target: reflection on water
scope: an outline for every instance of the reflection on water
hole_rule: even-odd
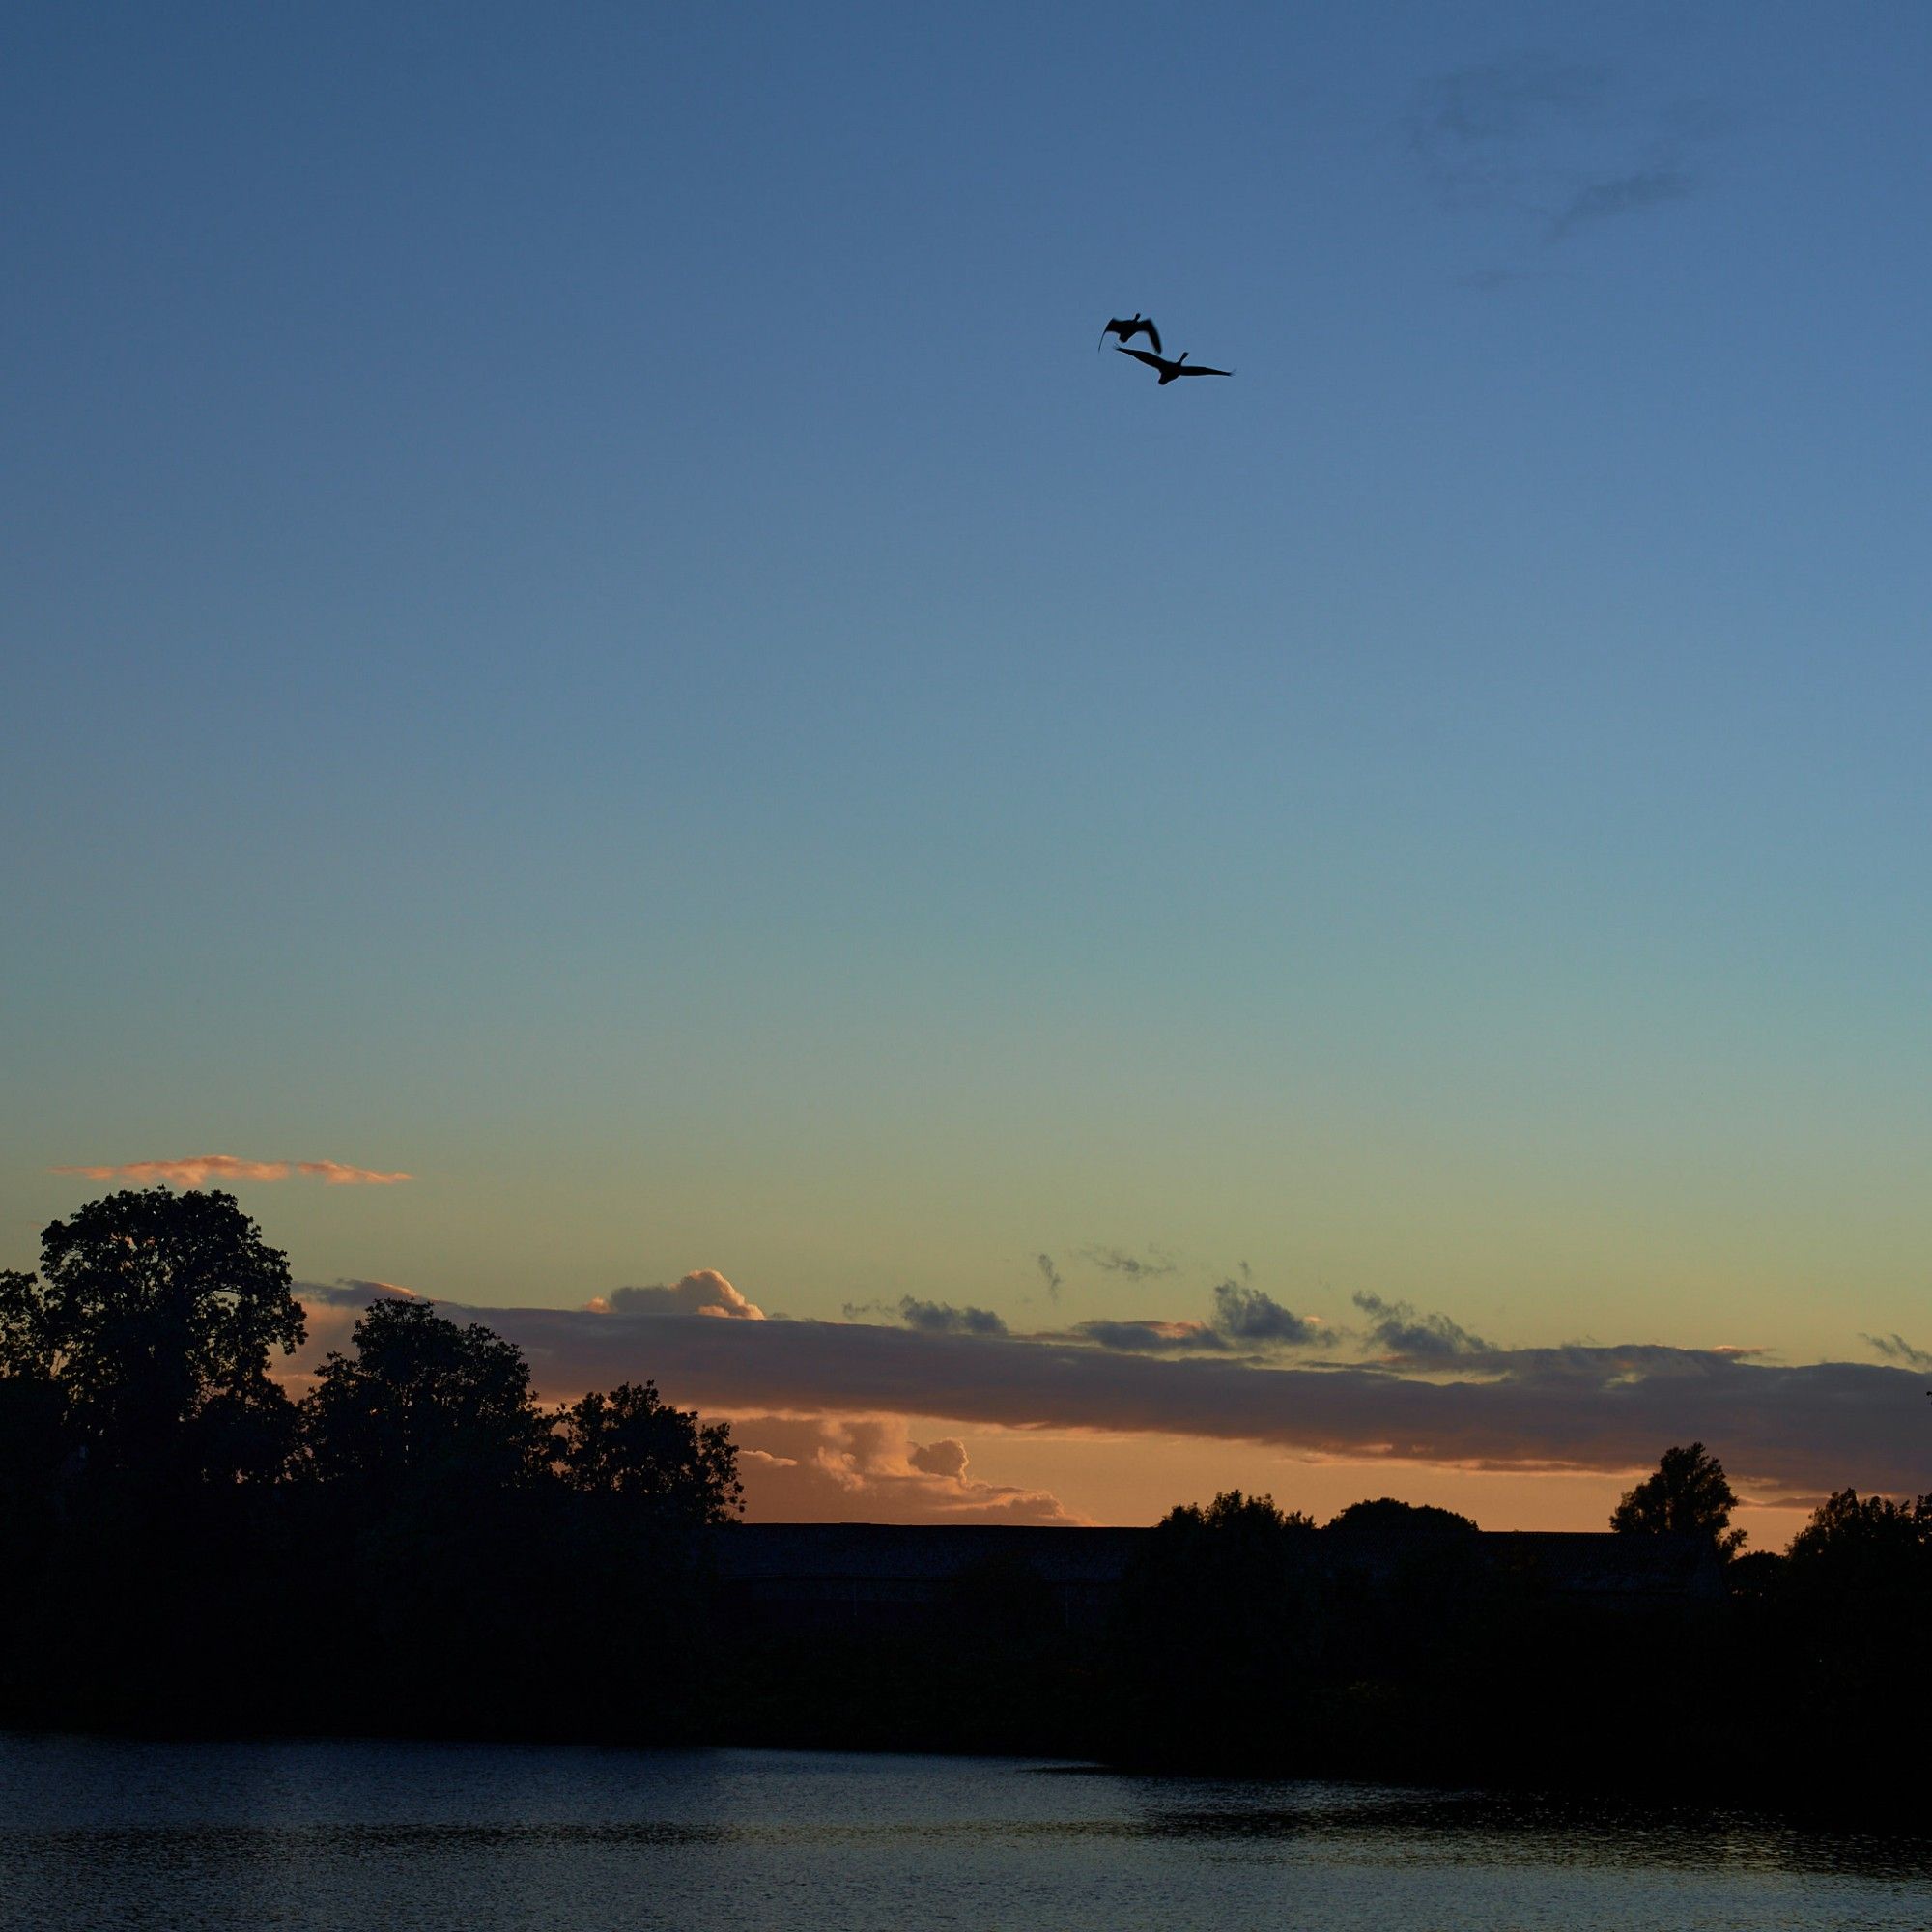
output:
[[[1932,1922],[1932,1841],[1840,1833],[1825,1835],[1761,1817],[1303,1784],[1141,1778],[1001,1761],[747,1752],[671,1752],[304,1742],[201,1746],[0,1737],[0,1925],[183,1928],[392,1926],[433,1932],[597,1932],[616,1927],[878,1928],[1051,1926],[1080,1932],[1266,1926],[1335,1932],[1612,1928],[1641,1932],[1762,1928],[1921,1928]]]

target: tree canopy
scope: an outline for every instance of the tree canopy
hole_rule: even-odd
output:
[[[1729,1528],[1730,1515],[1738,1500],[1718,1459],[1707,1452],[1700,1441],[1686,1446],[1674,1446],[1663,1452],[1657,1470],[1624,1494],[1610,1519],[1611,1530],[1625,1534],[1691,1533],[1711,1536],[1722,1556],[1732,1556],[1747,1539],[1744,1531]]]
[[[1355,1502],[1340,1512],[1325,1525],[1328,1532],[1375,1535],[1403,1541],[1448,1536],[1461,1537],[1480,1533],[1475,1520],[1440,1506],[1412,1504],[1387,1496]]]
[[[303,1406],[303,1435],[314,1471],[326,1480],[397,1481],[458,1474],[486,1488],[514,1487],[533,1481],[548,1467],[551,1434],[533,1400],[527,1364],[517,1348],[478,1322],[460,1327],[422,1300],[374,1300],[353,1327],[353,1354],[330,1351]]]
[[[653,1381],[623,1384],[609,1394],[592,1392],[557,1412],[555,1447],[559,1472],[570,1487],[586,1492],[612,1494],[648,1509],[655,1518],[695,1526],[725,1520],[741,1510],[742,1487],[727,1424],[703,1425],[694,1411],[680,1410],[661,1401]]]
[[[96,1468],[137,1469],[150,1476],[187,1472],[221,1478],[275,1475],[288,1452],[290,1405],[268,1372],[272,1351],[292,1352],[305,1335],[304,1314],[294,1294],[285,1254],[269,1246],[231,1194],[157,1188],[121,1191],[90,1203],[43,1231],[40,1273],[0,1273],[0,1375],[57,1387],[64,1432]]]
[[[1861,1496],[1849,1489],[1828,1496],[1792,1542],[1789,1552],[1794,1571],[1804,1582],[1826,1579],[1843,1585],[1878,1589],[1932,1584],[1932,1493],[1899,1501],[1883,1495]]]

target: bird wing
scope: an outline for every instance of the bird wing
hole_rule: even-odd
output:
[[[1162,353],[1162,347],[1157,329],[1150,319],[1142,323],[1141,327],[1145,331],[1154,352],[1158,354]]]
[[[1200,365],[1181,364],[1176,366],[1175,373],[1183,376],[1230,376],[1236,372]]]
[[[1168,366],[1160,356],[1141,350],[1117,346],[1117,352],[1130,356],[1154,369],[1163,369]]]

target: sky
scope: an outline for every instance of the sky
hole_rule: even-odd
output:
[[[0,705],[1,1264],[31,1265],[42,1226],[110,1183],[230,1185],[312,1291],[319,1347],[370,1281],[473,1309],[526,1343],[547,1385],[635,1372],[740,1423],[754,1511],[1139,1520],[1235,1483],[1318,1512],[1382,1492],[1464,1506],[1489,1525],[1588,1527],[1676,1432],[1700,1435],[1744,1480],[1762,1544],[1829,1488],[1932,1489],[1932,1024],[1926,853],[1932,469],[1932,14],[1914,7],[1309,7],[71,8],[21,4],[0,20]],[[1133,312],[1233,379],[1167,384],[1095,340]]]

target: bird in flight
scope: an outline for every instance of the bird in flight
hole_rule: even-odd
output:
[[[1178,360],[1168,360],[1158,355],[1117,346],[1117,352],[1130,356],[1158,371],[1158,385],[1164,385],[1179,377],[1210,376],[1230,376],[1235,372],[1200,365],[1187,365],[1187,351]]]
[[[1111,319],[1103,330],[1100,345],[1104,346],[1108,335],[1116,335],[1122,345],[1131,342],[1137,334],[1145,333],[1156,355],[1160,352],[1161,344],[1157,329],[1151,319],[1144,318],[1137,311],[1134,316],[1126,320]]]

